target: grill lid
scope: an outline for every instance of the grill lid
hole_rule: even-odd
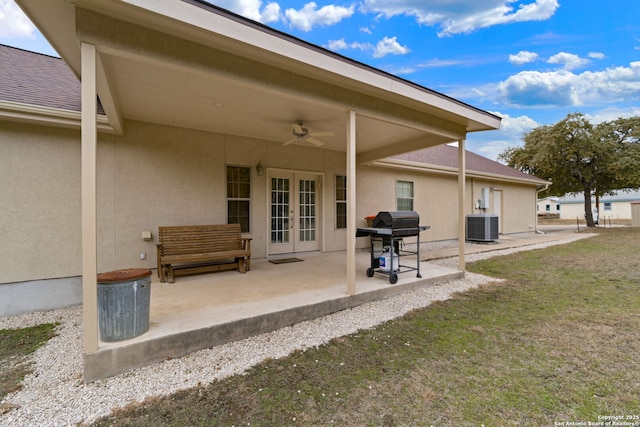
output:
[[[418,228],[420,219],[418,213],[414,211],[382,211],[377,214],[372,223],[373,228],[388,228],[395,229]]]

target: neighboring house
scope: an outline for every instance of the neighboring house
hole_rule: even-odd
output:
[[[552,197],[546,197],[538,200],[537,205],[537,212],[538,216],[553,216],[560,217],[560,205],[558,202],[558,197],[550,196]]]
[[[615,220],[619,219],[630,220],[632,217],[632,212],[631,203],[640,200],[640,191],[634,190],[624,191],[620,190],[616,195],[608,195],[600,197],[599,206],[596,206],[596,199],[594,196],[591,201],[594,212],[598,211],[598,216],[600,220],[610,219]],[[581,194],[566,195],[558,199],[558,203],[560,207],[560,219],[583,219],[585,214],[584,209],[584,196]]]
[[[263,258],[285,253],[346,251],[346,294],[355,295],[355,252],[368,246],[367,238],[355,239],[356,228],[365,224],[365,217],[386,210],[415,210],[430,227],[428,240],[464,239],[463,217],[469,213],[499,213],[502,233],[528,232],[536,226],[536,191],[548,183],[463,150],[469,132],[499,129],[499,117],[413,83],[349,59],[198,0],[126,0],[102,2],[91,0],[16,0],[63,59],[55,58],[0,46],[0,199],[3,203],[0,228],[0,316],[20,299],[34,310],[83,303],[83,340],[85,356],[98,352],[96,301],[96,273],[131,267],[155,268],[155,236],[158,226],[239,222],[245,235],[252,237],[252,258]],[[302,127],[324,136],[312,139]],[[142,232],[152,232],[152,240],[141,239]],[[2,292],[12,292],[12,303]],[[443,145],[457,141],[459,148]]]

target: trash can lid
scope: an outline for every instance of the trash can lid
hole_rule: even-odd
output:
[[[131,280],[148,276],[150,276],[152,273],[150,269],[140,268],[133,268],[131,269],[127,269],[103,273],[99,274],[97,277],[97,281],[101,283],[110,282],[119,282]]]

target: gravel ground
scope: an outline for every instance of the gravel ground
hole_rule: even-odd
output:
[[[182,389],[192,387],[237,374],[267,358],[281,358],[296,350],[318,346],[334,338],[372,327],[402,315],[414,309],[427,306],[432,302],[447,299],[454,293],[464,291],[495,279],[467,272],[465,278],[444,283],[297,324],[280,330],[190,354],[182,358],[170,360],[86,385],[82,383],[83,362],[81,338],[82,311],[80,307],[24,315],[0,319],[0,329],[19,328],[50,322],[61,322],[57,336],[33,354],[32,359],[35,363],[35,372],[25,378],[23,389],[6,397],[0,404],[0,414],[3,407],[10,410],[0,416],[0,426],[72,426],[83,422],[87,423],[109,414],[113,409],[154,396],[170,394]],[[519,251],[535,249],[569,242],[591,236],[587,234],[568,234],[565,240],[466,256],[468,262]],[[457,267],[457,257],[437,261],[438,264]]]

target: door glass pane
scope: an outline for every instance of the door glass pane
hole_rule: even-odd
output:
[[[315,201],[315,180],[300,180],[299,184],[300,190],[299,201],[300,199],[299,214],[299,238],[301,242],[313,242],[316,240]]]
[[[271,221],[271,243],[289,243],[289,214],[290,210],[289,203],[289,179],[283,178],[271,178],[271,195],[272,205],[271,212],[272,216]]]

